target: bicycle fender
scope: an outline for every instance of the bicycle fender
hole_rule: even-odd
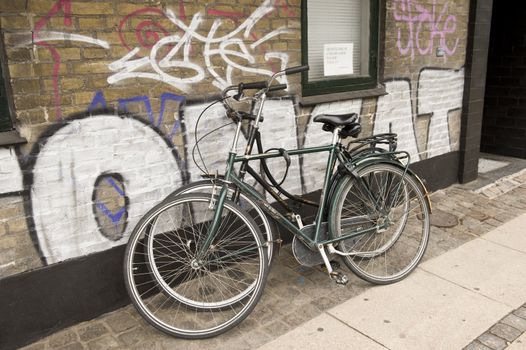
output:
[[[216,178],[220,179],[224,179],[226,175],[222,174],[218,174],[216,177],[216,174],[202,174],[201,177],[204,180],[200,180],[193,182],[191,182],[178,188],[172,192],[163,199],[163,201],[167,201],[172,199],[176,197],[182,193],[186,192],[187,189],[196,185],[202,184],[205,183],[210,183],[210,181]]]
[[[427,189],[422,179],[413,171],[409,168],[394,159],[383,158],[379,156],[380,157],[372,157],[361,160],[358,164],[354,164],[350,167],[353,168],[353,173],[350,173],[347,169],[347,167],[341,167],[341,169],[345,174],[349,174],[354,177],[360,169],[373,164],[383,163],[392,165],[404,171],[415,179],[418,185],[420,186],[430,210],[430,213],[432,213],[432,204],[430,198],[430,194]],[[338,193],[337,191],[339,188],[341,183],[340,179],[343,175],[339,175],[338,181],[334,181],[333,185],[334,189],[331,186],[331,194],[334,195]]]

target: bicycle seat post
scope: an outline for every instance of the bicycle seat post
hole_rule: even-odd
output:
[[[333,133],[332,145],[335,145],[340,142],[341,138],[340,133],[342,129],[342,127],[335,127]]]

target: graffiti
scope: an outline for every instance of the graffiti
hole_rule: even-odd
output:
[[[91,103],[90,104],[87,109],[88,113],[92,113],[97,110],[103,109],[107,109],[108,105],[106,100],[102,91],[97,91],[94,96]]]
[[[265,120],[269,121],[260,129],[263,145],[288,149],[298,148],[297,139],[297,118],[292,98],[281,100],[268,100],[264,107],[263,113]],[[212,140],[226,140],[228,147],[235,137],[235,125],[229,125],[220,129],[211,137],[200,142],[199,145],[203,158],[202,162],[196,153],[196,158],[202,169],[204,163],[208,171],[212,173],[216,171],[223,174],[228,154],[225,147],[218,147],[218,143]],[[190,181],[196,181],[200,179],[201,171],[192,159],[192,151],[195,145],[194,131],[197,119],[203,110],[209,103],[187,106],[184,110],[184,115],[183,119],[186,127],[186,134],[185,141],[187,152],[187,168],[190,175]],[[206,111],[202,118],[206,120],[206,124],[199,124],[201,132],[215,129],[231,121],[225,117],[225,108],[220,104],[216,104]],[[300,162],[298,157],[291,157],[291,165],[284,185],[291,193],[302,194],[301,184]],[[285,169],[283,159],[274,159],[266,161],[278,181],[283,177]],[[246,139],[242,139],[238,144],[237,151],[241,153],[245,150]],[[276,135],[281,135],[277,139]],[[256,162],[252,165],[256,167]]]
[[[32,40],[37,45],[47,49],[50,53],[54,61],[53,72],[53,87],[54,95],[55,111],[57,118],[61,118],[60,98],[59,83],[59,72],[61,61],[61,57],[57,49],[46,41],[41,39],[42,29],[49,20],[61,10],[64,12],[64,25],[68,26],[72,26],[71,13],[71,0],[58,0],[47,14],[35,24],[35,29]]]
[[[185,97],[177,95],[170,93],[163,93],[161,97],[159,117],[155,120],[152,109],[150,101],[148,96],[137,96],[132,98],[124,99],[119,99],[119,109],[127,111],[127,105],[131,103],[138,102],[143,103],[146,109],[146,113],[148,117],[151,124],[159,128],[163,121],[165,114],[166,105],[167,101],[173,101],[178,102],[181,107],[184,106],[185,101]],[[176,122],[173,127],[172,130],[168,136],[171,138],[180,125]]]
[[[374,133],[394,132],[398,134],[398,147],[408,152],[411,156],[412,161],[419,161],[425,153],[428,159],[452,151],[449,123],[450,112],[461,109],[464,83],[464,70],[455,70],[427,68],[420,71],[416,100],[416,110],[412,108],[410,81],[406,80],[397,80],[385,83],[387,95],[380,97],[378,101],[374,127]],[[418,150],[417,134],[415,124],[416,118],[429,114],[430,120],[427,132],[426,150]]]
[[[335,114],[356,113],[361,115],[362,100],[349,100],[338,102],[320,104],[315,107],[311,114],[312,116],[309,121],[305,135],[304,148],[318,146],[323,143],[327,145],[330,141],[330,135],[321,128],[322,124],[313,122],[313,117],[317,115],[326,113]],[[314,191],[322,187],[324,178],[324,171],[327,164],[327,153],[317,153],[310,155],[305,155],[304,158],[302,173],[303,185],[303,192],[308,193]]]
[[[270,100],[266,102],[263,110],[263,114],[267,121],[266,125],[260,129],[263,145],[269,147],[275,147],[287,149],[294,149],[299,147],[297,133],[298,133],[297,118],[294,106],[294,101],[291,99],[284,99],[280,100]],[[287,177],[283,185],[288,191],[294,194],[302,194],[300,166],[300,161],[298,157],[291,157],[291,163],[289,168]],[[267,161],[272,173],[279,182],[282,179],[285,171],[285,160],[278,158]],[[318,141],[322,143],[329,138],[323,138]]]
[[[401,55],[405,56],[410,54],[412,61],[415,57],[415,54],[426,55],[433,54],[435,46],[435,37],[439,38],[439,47],[443,50],[445,59],[455,53],[459,43],[459,38],[454,39],[454,44],[448,47],[448,39],[451,41],[450,35],[455,34],[457,27],[457,19],[455,15],[448,14],[449,6],[449,2],[445,2],[439,10],[436,0],[433,0],[431,10],[413,0],[394,0],[393,9],[393,14],[395,19],[398,23],[397,42],[397,46]]]
[[[71,10],[71,0],[58,0],[52,7],[48,13],[35,24],[35,28],[30,43],[47,49],[50,53],[54,62],[53,67],[53,92],[54,96],[55,112],[57,119],[61,119],[62,115],[60,99],[59,82],[59,71],[61,63],[61,56],[58,49],[48,42],[52,41],[65,41],[65,40],[82,42],[97,45],[109,49],[109,43],[82,35],[57,32],[52,32],[44,31],[43,29],[50,19],[62,11],[64,20],[63,19],[64,26],[72,27]],[[29,44],[26,41],[25,45]]]
[[[393,80],[385,83],[387,94],[378,98],[376,112],[374,118],[373,133],[393,132],[398,134],[398,149],[408,151],[413,162],[447,153],[452,150],[449,132],[449,113],[461,107],[463,91],[464,74],[463,70],[451,70],[428,68],[422,70],[418,81],[417,100],[414,108],[412,102],[411,85],[409,80]],[[263,144],[289,149],[298,148],[298,132],[297,117],[292,100],[270,100],[265,104],[263,113],[266,121],[261,128]],[[325,153],[304,155],[301,168],[299,158],[293,156],[288,176],[284,185],[291,193],[306,194],[321,188],[323,181],[327,158]],[[362,99],[317,104],[312,112],[304,134],[303,149],[330,143],[330,135],[321,129],[321,124],[313,122],[313,116],[325,113],[337,114],[352,113],[362,114]],[[210,172],[223,172],[227,154],[222,147],[217,148],[217,143],[208,141],[200,144],[205,162]],[[187,129],[186,148],[191,151],[195,144],[193,132],[196,119],[208,104],[201,104],[185,107],[184,118]],[[217,104],[203,116],[207,123],[206,129],[211,130],[227,122],[223,105]],[[427,140],[417,140],[416,121],[424,115],[430,115],[430,121],[427,130]],[[213,138],[231,141],[236,129],[232,126],[221,129]],[[284,170],[282,161],[278,159],[269,162],[271,169],[279,180],[283,174]],[[187,164],[192,182],[199,179],[200,171],[190,159]],[[245,147],[241,144],[238,148],[238,152],[242,152]],[[423,144],[425,149],[419,149],[419,144]]]
[[[284,15],[285,16],[291,17],[296,16],[296,14],[294,10],[289,7],[286,0],[274,0],[274,2],[273,3],[276,8],[280,8]]]
[[[170,35],[167,29],[164,28],[159,22],[152,19],[155,16],[159,16],[162,18],[168,19],[168,18],[163,11],[157,8],[145,8],[134,11],[122,19],[119,24],[118,29],[119,38],[122,44],[128,51],[132,51],[133,47],[128,43],[124,34],[124,28],[130,20],[138,16],[148,16],[149,20],[144,20],[135,26],[135,36],[140,46],[144,48],[151,49],[155,43],[157,43],[161,37],[166,37]],[[184,12],[184,4],[182,8]]]
[[[96,221],[102,235],[113,241],[117,241],[123,237],[127,224],[129,199],[126,195],[125,184],[125,180],[118,174],[105,174],[100,176],[95,182],[93,196],[93,208]]]
[[[133,118],[123,118],[112,115],[99,115],[81,119],[73,120],[49,137],[38,153],[37,159],[32,170],[31,198],[32,216],[40,248],[48,263],[52,263],[102,250],[125,243],[123,238],[146,211],[176,188],[182,185],[182,174],[175,151],[152,128]],[[120,239],[110,240],[101,233],[92,207],[93,201],[94,185],[101,174],[119,174],[126,186],[126,195],[129,199],[126,233]]]
[[[23,189],[23,179],[21,170],[18,164],[17,156],[14,148],[0,148],[0,196],[24,190]]]
[[[398,149],[406,151],[411,155],[411,161],[416,161],[420,160],[420,155],[418,150],[411,101],[411,86],[409,80],[396,80],[385,83],[387,95],[380,97],[378,101],[373,133],[386,133],[393,132],[398,134]]]
[[[246,42],[251,36],[253,29],[260,20],[274,10],[270,0],[267,0],[234,30],[227,34],[215,37],[223,22],[220,18],[214,21],[206,36],[199,33],[198,29],[204,20],[203,14],[199,13],[194,14],[188,26],[170,10],[163,13],[156,12],[167,18],[179,34],[167,35],[160,39],[159,31],[164,35],[168,32],[151,20],[147,22],[140,28],[136,28],[136,34],[142,47],[151,47],[149,55],[142,58],[140,54],[141,48],[136,47],[123,57],[111,63],[108,68],[115,73],[108,77],[108,83],[113,84],[131,78],[153,79],[167,84],[182,91],[189,91],[189,85],[203,81],[207,73],[211,75],[213,79],[212,84],[220,90],[232,84],[232,78],[238,71],[271,77],[274,71],[256,67],[256,60],[253,51],[259,46],[273,38],[289,32],[288,28],[282,27],[273,30],[250,44]],[[266,62],[278,61],[280,65],[279,69],[286,68],[288,61],[288,54],[280,52],[265,52],[264,57]],[[192,42],[203,49],[202,54],[204,60],[204,66],[192,60],[190,53]],[[217,66],[211,62],[214,57],[220,57],[226,67],[220,67],[225,71],[224,75],[219,72]],[[147,42],[139,30],[147,26],[153,26],[157,29],[146,31]],[[281,83],[286,83],[286,78],[282,77]],[[163,51],[169,51],[164,55],[159,55]],[[240,65],[239,60],[245,62]],[[144,9],[150,11],[154,9]]]
[[[94,91],[85,116],[65,118],[58,128],[32,140],[34,144],[31,154],[23,155],[24,148],[0,149],[0,196],[23,196],[27,203],[25,216],[44,265],[122,245],[141,216],[173,190],[187,182],[198,180],[201,172],[192,159],[192,150],[195,144],[194,130],[199,116],[208,103],[188,104],[184,96],[170,92],[115,97],[113,102],[106,99],[105,91]],[[119,22],[116,33],[126,53],[109,64],[107,80],[110,84],[126,84],[128,79],[137,78],[159,81],[181,91],[187,91],[196,84],[205,82],[219,89],[231,84],[236,76],[270,75],[288,65],[288,53],[273,51],[270,43],[290,32],[288,28],[272,25],[273,30],[261,20],[274,11],[282,18],[296,15],[284,0],[266,0],[247,17],[243,13],[209,8],[187,17],[183,1],[179,1],[178,11],[148,7],[131,12]],[[453,112],[461,108],[464,71],[425,68],[416,81],[397,79],[385,82],[387,94],[378,98],[368,115],[373,115],[369,131],[399,133],[399,149],[407,150],[415,161],[440,155],[454,150],[458,145],[450,132]],[[366,113],[369,104],[360,99],[315,105],[309,116],[301,115],[294,97],[268,100],[263,111],[265,119],[261,131],[264,145],[289,149],[329,144],[332,136],[321,129],[321,125],[313,122],[313,116],[323,113]],[[449,14],[449,4],[423,6],[411,0],[394,0],[394,17],[398,24],[398,48],[403,56],[429,55],[438,43],[448,56],[455,54],[459,41],[451,39],[456,30],[456,17]],[[34,33],[22,45],[35,45],[49,51],[53,61],[53,102],[57,117],[61,118],[59,68],[63,65],[60,49],[54,42],[70,42],[110,49],[108,42],[79,34],[45,30],[51,18],[61,16],[65,26],[72,28],[71,0],[58,0],[44,17],[35,24]],[[283,187],[295,194],[311,193],[321,187],[327,158],[325,154],[311,154],[293,158]],[[234,140],[235,125],[228,125],[200,144],[207,171],[223,173],[227,155],[225,141]],[[222,104],[215,104],[203,117],[199,136],[229,122]],[[284,174],[284,160],[277,158],[268,163],[278,181]],[[246,140],[242,138],[237,151],[243,152]],[[114,108],[117,112],[100,112]]]
[[[131,230],[146,211],[172,191],[187,181],[199,180],[201,172],[192,160],[191,151],[195,144],[193,132],[198,117],[208,103],[185,105],[182,96],[161,93],[159,113],[155,115],[149,98],[139,96],[118,99],[121,112],[134,104],[141,105],[147,117],[144,123],[129,116],[97,115],[79,119],[72,119],[38,146],[34,153],[35,163],[23,172],[31,174],[30,190],[31,215],[37,242],[47,264],[107,249],[124,243]],[[407,80],[395,80],[386,82],[387,95],[378,98],[373,128],[374,133],[393,131],[399,133],[399,148],[406,150],[411,154],[413,161],[442,154],[452,150],[448,121],[450,112],[461,107],[464,70],[424,69],[420,74],[415,94],[411,94],[411,83]],[[294,99],[268,100],[263,111],[265,118],[261,131],[264,145],[285,148],[309,147],[330,143],[331,135],[321,129],[321,125],[313,122],[313,116],[323,113],[362,113],[363,103],[361,99],[316,105],[303,133],[304,143],[299,145],[301,131]],[[313,192],[321,187],[326,163],[326,154],[313,154],[293,158],[284,186],[293,193],[302,194]],[[223,142],[233,140],[235,132],[234,125],[228,125],[200,144],[204,162],[210,172],[223,172],[227,154]],[[10,174],[8,181],[3,181],[0,191],[10,193],[21,190],[21,173],[13,150],[3,150],[0,154],[0,176]],[[167,123],[168,110],[162,100],[177,102],[173,125],[185,125],[184,133],[178,135],[184,142],[184,164],[165,137],[171,131],[161,132],[158,126]],[[216,104],[205,113],[202,126],[207,132],[228,122],[222,104]],[[88,108],[92,114],[96,109],[108,107],[103,92],[96,92]],[[278,158],[268,164],[278,180],[284,173],[283,160]],[[416,121],[424,115],[430,115],[427,133],[416,133]],[[238,152],[243,152],[246,140],[239,143]]]
[[[187,169],[190,176],[190,181],[198,181],[202,172],[194,162],[192,152],[195,145],[195,139],[194,132],[198,117],[210,103],[187,106],[184,110],[184,115],[183,117],[186,131],[185,144],[187,152]],[[212,173],[216,171],[223,173],[228,153],[224,151],[225,147],[218,147],[218,142],[210,142],[211,138],[207,138],[205,141],[198,143],[203,156],[205,165],[207,170]],[[225,110],[222,104],[215,104],[206,111],[203,115],[200,127],[201,132],[205,129],[209,131],[224,125],[230,121],[225,117]],[[233,140],[235,133],[235,126],[232,124],[218,130],[212,137],[216,140],[224,140],[225,143]],[[199,167],[203,168],[203,164],[197,154],[195,154],[196,159],[199,163]],[[242,150],[243,145],[241,141],[238,145],[238,151]],[[203,135],[199,132],[198,137]],[[202,123],[206,120],[206,124]]]
[[[79,42],[91,44],[99,46],[106,49],[110,48],[108,43],[105,41],[86,36],[72,33],[68,33],[51,31],[45,32],[38,32],[38,41],[34,43],[38,45],[39,43],[51,41],[66,41]]]
[[[114,73],[108,77],[108,83],[114,84],[127,79],[136,78],[158,80],[182,91],[188,91],[190,85],[203,81],[208,74],[212,76],[212,84],[220,90],[232,84],[232,78],[238,71],[271,77],[273,70],[280,70],[286,68],[289,56],[284,52],[267,51],[264,45],[268,40],[290,32],[287,28],[281,27],[271,31],[260,38],[252,31],[259,21],[277,8],[288,14],[293,13],[286,4],[267,0],[234,30],[227,34],[216,37],[223,23],[221,19],[215,20],[206,36],[198,33],[198,29],[204,21],[204,16],[200,13],[195,13],[188,26],[184,23],[185,18],[184,3],[180,2],[178,18],[172,10],[163,11],[156,8],[146,8],[137,10],[124,17],[119,24],[118,33],[120,41],[129,52],[121,58],[109,64],[108,69]],[[51,18],[63,13],[65,26],[71,26],[71,0],[58,0],[46,15],[35,24],[35,29],[31,37],[19,45],[36,45],[49,50],[53,60],[53,90],[56,119],[62,119],[61,98],[59,87],[59,72],[62,61],[60,50],[52,45],[52,41],[70,41],[94,45],[107,49],[111,48],[106,41],[79,34],[42,30]],[[127,42],[122,29],[133,19],[145,15],[150,17],[157,16],[171,24],[170,31],[157,21],[153,19],[144,20],[135,26],[135,36],[139,46],[133,46]],[[206,14],[232,18],[239,19],[244,14],[208,9]],[[204,63],[191,61],[192,44],[201,48]],[[259,51],[272,69],[257,68],[254,50]],[[219,68],[213,63],[214,57],[220,57],[225,66]],[[279,82],[286,83],[286,77],[282,77]],[[141,50],[148,49],[146,56]]]
[[[122,98],[118,99],[118,110],[125,113],[129,112],[128,107],[133,104],[141,104],[144,106],[146,114],[152,126],[154,126],[159,130],[165,120],[167,112],[167,104],[170,100],[179,104],[179,111],[181,111],[186,101],[186,97],[170,93],[163,93],[160,97],[160,109],[158,117],[155,118],[149,96],[136,96],[128,98]],[[92,113],[97,110],[109,108],[107,102],[102,91],[97,91],[88,107],[88,113]],[[180,128],[180,123],[175,117],[172,126],[166,136],[167,140],[171,142],[173,137]]]
[[[431,119],[428,132],[427,147],[428,158],[444,154],[451,151],[451,144],[449,132],[449,116],[452,111],[461,109],[462,105],[464,84],[464,69],[459,70],[435,69],[424,69],[420,74],[417,93],[417,115],[431,115]]]

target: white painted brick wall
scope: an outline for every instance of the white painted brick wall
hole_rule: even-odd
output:
[[[0,194],[14,192],[23,190],[23,182],[22,173],[19,166],[17,158],[16,153],[13,147],[8,148],[0,148]]]
[[[160,135],[137,120],[106,115],[72,121],[49,138],[39,154],[33,171],[34,181],[31,193],[34,220],[40,246],[48,262],[54,262],[106,249],[126,242],[126,238],[141,216],[155,203],[182,184],[180,170],[171,150]],[[100,234],[92,209],[92,197],[96,178],[102,173],[118,173],[122,175],[127,195],[130,203],[128,209],[128,225],[124,238],[118,241],[111,241]]]

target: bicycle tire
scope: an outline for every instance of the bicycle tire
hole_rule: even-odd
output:
[[[158,329],[168,334],[183,338],[209,338],[225,332],[238,324],[249,315],[262,295],[268,272],[268,258],[265,242],[254,220],[230,200],[225,200],[221,225],[213,243],[205,254],[196,259],[197,248],[201,243],[215,211],[210,205],[210,195],[200,194],[179,195],[175,200],[163,202],[151,209],[139,222],[132,232],[126,248],[124,266],[126,288],[135,307],[144,319]],[[155,269],[161,272],[161,278],[175,293],[166,296],[166,286],[160,287],[158,278],[152,277],[149,257],[145,257],[144,249],[147,227],[153,222],[157,223],[170,217],[165,226],[158,226],[163,230],[170,225],[169,231],[159,231],[157,235],[165,235],[164,246],[158,251],[159,265]],[[234,298],[242,287],[244,296],[237,299],[235,303],[228,301],[226,307],[219,308],[211,305],[226,300],[230,295]],[[170,212],[176,212],[178,221],[173,221]]]
[[[330,210],[331,233],[335,239],[345,234],[366,230],[370,231],[357,237],[342,241],[338,245],[339,250],[349,255],[342,257],[345,263],[353,273],[372,284],[388,284],[396,282],[404,278],[414,270],[424,255],[429,238],[430,226],[430,209],[421,188],[416,180],[402,168],[388,163],[378,163],[363,166],[357,170],[358,177],[364,181],[376,200],[373,204],[363,192],[354,177],[349,175],[342,178]],[[376,202],[380,204],[380,210],[375,207]]]

